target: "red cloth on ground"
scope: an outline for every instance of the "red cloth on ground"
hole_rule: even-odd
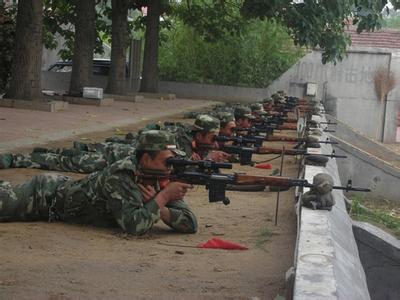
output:
[[[198,244],[197,247],[200,248],[222,249],[231,250],[248,250],[248,248],[232,242],[223,240],[217,238],[213,238],[204,243]]]
[[[272,165],[268,163],[262,163],[258,164],[255,166],[256,168],[265,169],[272,169]]]

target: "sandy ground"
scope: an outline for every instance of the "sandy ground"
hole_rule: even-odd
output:
[[[199,223],[199,233],[191,235],[176,234],[162,224],[156,224],[151,233],[141,237],[128,236],[117,229],[106,229],[59,223],[0,223],[0,299],[173,299],[272,299],[285,293],[285,273],[293,263],[296,228],[296,218],[294,210],[294,190],[282,192],[280,197],[278,226],[274,225],[276,193],[266,192],[227,192],[232,204],[226,206],[221,203],[208,203],[207,194],[203,187],[197,187],[187,195],[186,200],[197,216]],[[200,249],[195,246],[215,237],[235,242],[250,248],[244,251]],[[0,171],[0,179],[20,183],[43,171],[37,170],[12,169]],[[283,176],[297,176],[297,167],[292,157],[285,157]],[[271,171],[236,165],[233,170],[267,176]],[[81,136],[82,141],[100,140],[116,131],[111,131]],[[70,139],[60,142],[53,142],[50,146],[66,146],[70,144]],[[254,161],[261,161],[275,156],[254,156]],[[119,128],[118,132],[135,130],[135,127]],[[279,167],[281,161],[273,160],[273,168]],[[77,178],[83,175],[70,174]]]

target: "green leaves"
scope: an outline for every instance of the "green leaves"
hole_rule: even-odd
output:
[[[15,32],[16,12],[16,6],[9,6],[5,9],[4,4],[0,4],[0,94],[2,94],[6,91],[10,77],[11,65],[13,53],[14,45]]]
[[[383,0],[339,0],[335,1],[329,0],[305,0],[301,3],[293,3],[292,1],[264,0],[245,0],[241,10],[243,16],[257,18],[273,18],[277,20],[287,27],[296,44],[302,46],[313,48],[318,47],[323,51],[323,63],[340,61],[345,55],[346,47],[351,42],[343,31],[352,18],[353,24],[357,24],[357,30],[359,33],[363,31],[372,31],[381,27],[382,17],[381,11],[387,2]]]
[[[198,34],[208,41],[216,41],[222,38],[227,34],[238,34],[246,23],[246,21],[240,14],[241,1],[229,0],[221,1],[199,0],[187,0],[176,4],[173,8],[173,14],[185,23],[195,29]]]
[[[175,23],[172,31],[164,31],[165,38],[159,50],[159,59],[160,79],[175,81],[258,87],[266,87],[276,78],[289,68],[302,54],[302,50],[294,47],[293,42],[284,28],[279,23],[272,21],[251,20],[241,29],[241,34],[233,35],[227,33],[216,41],[207,41],[195,29],[180,22]]]

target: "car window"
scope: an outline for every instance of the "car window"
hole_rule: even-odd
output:
[[[61,67],[57,68],[56,72],[72,72],[72,66],[68,66],[64,65],[65,66],[59,66]]]
[[[93,69],[92,67],[93,73],[93,75],[99,75],[108,76],[110,67],[109,62],[107,63],[101,62],[103,63],[96,63],[94,60]],[[65,63],[59,64],[61,63],[55,63],[55,64],[49,67],[48,71],[57,72],[72,72],[72,63],[66,65]],[[129,69],[127,63],[126,66],[126,77],[129,77]]]

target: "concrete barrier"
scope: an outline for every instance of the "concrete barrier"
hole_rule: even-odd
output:
[[[400,181],[400,155],[392,151],[359,133],[350,127],[338,121],[329,115],[327,118],[333,122],[337,122],[336,131],[331,137],[332,140],[339,142],[339,144],[333,146],[335,150],[348,156],[348,160],[337,160],[340,178],[344,181],[350,178],[359,182],[362,186],[371,188],[371,193],[364,194],[363,197],[380,198],[384,198],[392,201],[396,201],[400,203],[399,185]]]
[[[365,274],[360,261],[357,245],[352,230],[352,221],[346,210],[343,192],[335,189],[332,193],[336,202],[332,211],[314,210],[303,207],[299,211],[298,241],[296,245],[295,260],[295,275],[293,295],[293,299],[370,299]],[[311,182],[316,173],[327,173],[333,177],[335,185],[342,185],[339,176],[336,158],[330,160],[325,167],[305,166],[304,178]],[[321,144],[321,153],[331,153],[332,147],[328,144]],[[323,135],[322,139],[328,137]]]
[[[369,291],[372,299],[398,299],[400,294],[400,241],[382,230],[368,223],[353,221],[353,230],[358,246],[360,256],[366,275]]]
[[[159,91],[163,93],[173,93],[177,95],[177,97],[184,98],[204,99],[211,100],[217,100],[227,102],[252,102],[266,98],[269,94],[266,88],[254,88],[230,86],[217,85],[193,83],[188,83],[164,81],[159,81]]]

